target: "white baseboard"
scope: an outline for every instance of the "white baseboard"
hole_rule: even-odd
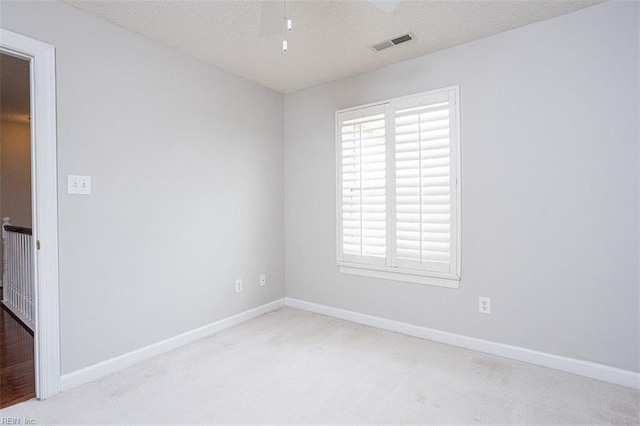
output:
[[[560,356],[520,347],[485,340],[428,328],[345,310],[286,297],[285,304],[290,307],[321,314],[395,332],[477,351],[489,354],[542,366],[612,383],[640,390],[640,373],[617,368],[593,362]]]
[[[62,391],[96,380],[112,373],[197,340],[209,336],[227,328],[234,326],[286,305],[295,308],[346,320],[374,327],[477,351],[555,369],[640,390],[640,373],[621,369],[596,363],[547,353],[442,331],[327,306],[286,297],[176,336],[62,376],[60,381]]]
[[[280,308],[285,305],[283,298],[235,315],[170,338],[90,366],[61,376],[60,384],[63,392],[79,385],[93,381],[142,361],[156,356],[210,335],[239,324]]]

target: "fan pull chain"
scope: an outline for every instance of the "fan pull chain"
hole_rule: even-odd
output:
[[[286,0],[283,0],[284,19],[286,23],[286,30],[291,32],[292,28],[292,20],[288,17],[287,8],[287,4]],[[282,47],[283,52],[287,52],[288,48],[288,43],[285,36],[283,40]]]

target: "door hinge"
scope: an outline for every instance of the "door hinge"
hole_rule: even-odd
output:
[[[41,249],[41,244],[39,240],[36,240],[36,249],[39,250]]]

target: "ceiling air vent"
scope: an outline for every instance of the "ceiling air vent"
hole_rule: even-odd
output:
[[[410,32],[405,34],[401,35],[391,39],[378,43],[374,45],[370,46],[372,50],[379,52],[380,51],[397,45],[408,41],[413,40],[414,36]]]

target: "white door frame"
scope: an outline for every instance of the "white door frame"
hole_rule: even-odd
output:
[[[59,312],[58,251],[56,133],[55,48],[50,45],[0,28],[0,51],[30,61],[30,80],[31,130],[33,234],[39,248],[34,247],[35,255],[35,331],[34,336],[36,398],[45,399],[60,392],[60,345]]]

